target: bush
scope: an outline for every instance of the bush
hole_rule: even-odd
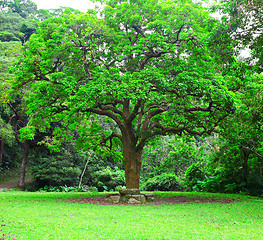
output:
[[[49,157],[41,158],[34,162],[34,164],[31,168],[31,171],[32,175],[36,180],[38,187],[51,186],[74,186],[78,184],[79,178],[81,172],[79,168],[75,167],[66,156],[53,156]]]
[[[201,180],[197,178],[196,177],[197,180],[195,184],[195,180],[195,178],[192,182],[196,185],[192,186],[192,190],[211,192],[215,192],[236,193],[243,192],[247,193],[251,195],[259,196],[263,194],[263,184],[261,176],[257,175],[258,174],[251,175],[249,176],[248,181],[246,184],[241,177],[237,178],[236,175],[233,178],[233,170],[224,168],[215,169],[214,176],[205,176],[205,178]]]
[[[115,187],[115,192],[117,192],[121,189],[125,189],[127,187],[119,185]]]
[[[198,161],[197,163],[193,163],[190,167],[187,168],[185,175],[185,184],[188,190],[199,190],[201,189],[196,189],[198,185],[197,184],[205,178],[205,175],[203,171],[202,170],[202,166]]]
[[[217,175],[215,176],[208,176],[210,177],[205,176],[205,178],[203,181],[197,180],[197,184],[191,188],[194,190],[199,190],[209,192],[221,192],[222,186],[222,175]],[[229,191],[233,191],[234,187],[234,185],[231,186],[230,183],[228,187]]]
[[[142,189],[146,191],[156,191],[154,190],[163,191],[178,191],[182,190],[182,187],[180,183],[179,182],[178,178],[175,174],[171,173],[167,174],[168,173],[164,173],[162,174],[149,179],[142,185]]]
[[[113,168],[107,167],[103,170],[97,171],[95,174],[94,184],[96,188],[100,191],[113,191],[117,186],[121,186],[125,185],[125,174],[123,170],[121,170],[117,167]]]

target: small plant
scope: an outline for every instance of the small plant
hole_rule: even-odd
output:
[[[197,185],[198,185],[200,190],[202,191],[213,192],[220,192],[221,188],[222,177],[221,175],[218,175],[214,176],[205,176],[205,179],[203,181],[197,180]]]
[[[39,191],[42,192],[77,192],[77,187],[69,187],[65,185],[66,186],[45,186],[44,188],[40,188]]]
[[[82,185],[79,190],[78,188],[79,193],[80,192],[98,192],[98,189],[95,187],[91,187],[86,185]]]
[[[236,191],[238,187],[236,183],[231,183],[233,184],[229,184],[225,185],[225,192],[229,193],[233,193],[236,192]]]

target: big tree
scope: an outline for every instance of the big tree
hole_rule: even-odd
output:
[[[68,124],[68,128],[78,132],[78,141],[87,148],[100,143],[105,146],[112,147],[120,144],[122,148],[127,188],[139,188],[142,151],[149,140],[160,135],[188,133],[194,135],[210,134],[222,120],[226,118],[233,110],[233,99],[225,86],[225,79],[217,71],[215,60],[206,44],[214,21],[200,5],[189,1],[130,0],[132,1],[105,1],[105,8],[99,13],[94,11],[89,13],[73,14],[67,11],[61,16],[47,20],[40,24],[36,34],[24,46],[24,56],[16,66],[16,78],[12,80],[13,93],[17,93],[18,88],[22,91],[30,120],[28,125],[21,134],[32,137],[32,130],[38,128],[41,132],[48,128],[50,122],[62,120]],[[56,131],[63,134],[64,129]]]

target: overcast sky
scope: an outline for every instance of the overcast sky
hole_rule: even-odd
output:
[[[59,8],[60,6],[65,7],[69,7],[80,10],[81,11],[86,12],[87,9],[92,8],[95,4],[91,2],[88,0],[31,0],[38,5],[38,9],[48,9]]]

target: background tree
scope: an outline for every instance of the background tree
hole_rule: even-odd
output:
[[[245,49],[247,53],[246,60],[247,62],[257,66],[259,71],[262,71],[263,67],[263,58],[262,51],[261,47],[263,42],[262,32],[263,26],[263,19],[262,15],[263,11],[263,6],[262,1],[258,0],[253,1],[247,0],[232,0],[228,1],[222,0],[223,1],[218,1],[219,3],[215,9],[219,10],[222,16],[222,23],[218,29],[218,33],[221,38],[228,38],[227,45],[233,45],[239,50]]]
[[[29,0],[8,0],[4,1],[0,1],[0,41],[20,41],[24,42],[28,40],[31,34],[36,32],[37,25],[39,20],[35,18],[38,12],[36,4]]]
[[[214,164],[212,164],[213,172],[216,173],[222,177],[221,181],[223,186],[221,187],[222,191],[227,184],[232,184],[234,188],[231,191],[238,191],[243,190],[255,194],[262,194],[263,188],[263,177],[262,172],[263,168],[262,163],[263,152],[262,143],[262,99],[263,95],[262,90],[262,75],[254,74],[249,74],[246,79],[248,82],[242,87],[240,86],[238,91],[239,99],[239,104],[236,112],[225,125],[220,127],[219,149],[212,158]],[[221,169],[217,169],[219,165]]]
[[[8,68],[12,66],[12,65],[16,60],[16,56],[19,54],[19,50],[21,46],[22,45],[17,42],[0,42],[0,97],[1,95],[0,102],[0,123],[1,127],[0,134],[0,163],[4,162],[3,161],[4,149],[5,143],[9,146],[11,147],[14,143],[14,132],[11,126],[9,121],[11,116],[13,115],[8,106],[7,107],[7,103],[4,99],[8,96],[6,96],[6,90],[4,86],[4,83],[9,79],[10,75],[8,71]]]
[[[42,17],[48,18],[54,15],[58,15],[63,13],[64,7],[56,10],[46,10],[38,11],[36,5],[31,1],[0,1],[0,51],[0,92],[1,98],[0,113],[1,129],[0,152],[1,166],[3,171],[10,167],[14,167],[21,164],[19,185],[22,186],[25,184],[25,179],[26,169],[29,153],[36,150],[37,143],[41,138],[39,133],[37,139],[20,142],[19,129],[27,124],[28,119],[24,111],[24,107],[18,92],[11,99],[7,94],[6,90],[8,87],[7,80],[13,76],[9,73],[9,69],[21,54],[21,44],[17,41],[26,42],[32,34],[36,32],[37,26]],[[17,144],[12,140],[17,139]],[[39,153],[38,157],[41,157],[40,151]],[[9,129],[11,125],[13,129]]]
[[[262,47],[262,13],[262,3],[259,1],[233,0],[231,1],[221,1],[221,5],[218,5],[222,15],[221,21],[217,23],[212,34],[210,45],[212,48],[217,44],[219,52],[215,50],[218,61],[224,64],[219,64],[221,71],[224,76],[228,75],[231,79],[227,85],[228,89],[233,92],[238,100],[237,111],[221,129],[218,143],[220,147],[218,152],[212,158],[216,164],[212,164],[210,168],[214,174],[221,175],[221,190],[224,190],[226,186],[233,184],[231,191],[241,191],[239,190],[251,191],[256,186],[257,190],[262,192],[262,185],[263,179],[261,162],[262,162],[261,128],[262,124],[261,107],[262,109],[262,77],[260,73],[262,72],[262,51],[258,50]],[[240,54],[242,49],[244,49],[251,54],[245,57]],[[220,169],[217,168],[219,163]],[[233,179],[233,171],[235,174]]]
[[[98,19],[94,14],[71,14],[67,12],[61,17],[49,19],[40,24],[37,35],[33,35],[25,47],[25,57],[17,64],[16,79],[13,83],[13,89],[24,87],[30,89],[24,97],[30,119],[28,126],[23,131],[24,135],[30,134],[37,126],[42,132],[50,126],[49,122],[64,118],[70,130],[78,129],[81,134],[78,142],[89,139],[89,143],[95,145],[103,143],[111,147],[115,144],[122,144],[126,183],[126,188],[139,188],[139,182],[142,152],[149,139],[159,135],[188,133],[195,135],[210,134],[217,125],[233,111],[233,99],[224,86],[225,80],[214,68],[215,63],[206,44],[206,39],[211,29],[209,25],[211,19],[208,14],[200,5],[189,2],[149,1],[142,1],[120,2],[108,1],[102,13],[104,19]],[[97,115],[104,116],[107,121],[115,123],[116,131],[110,131],[101,127],[98,120]],[[89,124],[84,127],[85,133],[77,126],[85,118],[89,118]]]

